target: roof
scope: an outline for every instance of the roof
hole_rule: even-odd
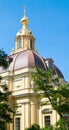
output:
[[[10,71],[17,70],[25,68],[34,68],[36,64],[40,66],[41,68],[45,68],[44,62],[42,57],[34,51],[30,50],[31,49],[27,49],[25,50],[24,50],[20,52],[14,54],[10,56],[13,60],[10,65],[8,69],[4,70],[1,66],[0,69],[0,73],[2,73],[6,71]]]
[[[57,66],[53,64],[53,60],[48,58],[48,60],[47,58],[45,63],[45,59],[38,54],[37,52],[30,49],[26,49],[26,50],[21,51],[17,53],[15,53],[12,55],[9,56],[14,60],[10,63],[10,67],[9,65],[8,69],[6,69],[6,70],[1,67],[0,68],[0,73],[2,73],[8,71],[13,71],[14,69],[14,71],[26,68],[34,68],[37,64],[40,68],[44,68],[46,71],[49,67],[53,67],[51,66],[53,65],[55,69],[55,71],[59,76],[63,77],[63,74],[62,73]]]

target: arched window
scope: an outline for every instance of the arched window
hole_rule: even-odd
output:
[[[30,48],[32,48],[32,39],[30,39]]]
[[[19,38],[18,43],[18,48],[22,48],[22,40],[23,39]]]

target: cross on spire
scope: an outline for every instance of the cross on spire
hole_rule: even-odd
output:
[[[26,16],[26,7],[24,5],[24,16]]]

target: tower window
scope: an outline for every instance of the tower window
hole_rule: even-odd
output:
[[[45,126],[51,125],[50,124],[50,116],[44,116],[44,122]]]
[[[15,130],[20,130],[20,117],[19,117],[15,119]]]
[[[22,46],[22,42],[21,37],[18,41],[18,48],[21,48]]]
[[[32,48],[32,39],[30,39],[30,48]]]

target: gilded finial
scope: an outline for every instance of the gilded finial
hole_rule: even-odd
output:
[[[26,7],[24,5],[24,16],[21,20],[22,25],[28,25],[28,18],[26,16]]]

